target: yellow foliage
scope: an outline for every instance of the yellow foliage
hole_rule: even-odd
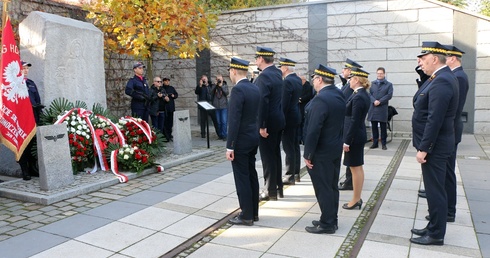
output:
[[[177,56],[181,58],[193,58],[197,52],[209,46],[209,30],[214,27],[217,20],[217,14],[212,12],[204,5],[198,1],[190,0],[98,0],[84,8],[88,11],[87,18],[92,19],[95,25],[104,32],[106,49],[120,53],[131,55],[146,59],[150,58],[153,51],[165,51],[171,56]]]

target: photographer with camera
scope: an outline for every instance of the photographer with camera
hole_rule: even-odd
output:
[[[228,99],[229,91],[227,83],[223,79],[222,75],[216,75],[216,84],[212,85],[211,89],[208,93],[208,98],[210,102],[216,109],[214,110],[218,129],[217,132],[219,139],[226,140],[227,136],[227,117]]]
[[[198,101],[206,101],[210,102],[209,93],[211,90],[212,84],[208,81],[208,77],[206,75],[202,75],[198,85],[196,86],[195,93],[198,97]],[[199,108],[199,118],[201,130],[201,138],[205,138],[206,132],[206,122],[208,118],[208,113],[205,109]],[[212,119],[215,129],[215,130],[219,137],[219,133],[215,114],[213,109],[212,111],[208,112]]]

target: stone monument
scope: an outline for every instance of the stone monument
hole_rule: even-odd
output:
[[[41,190],[50,191],[68,185],[74,182],[73,170],[72,169],[67,128],[65,124],[58,124],[54,125],[42,126],[37,127],[37,143],[39,172],[39,182]]]
[[[79,100],[85,102],[90,110],[94,103],[99,103],[106,108],[105,74],[103,46],[104,42],[103,33],[92,24],[52,14],[35,11],[29,14],[19,25],[21,59],[33,64],[28,77],[36,82],[39,90],[42,103],[47,106],[55,99],[62,97],[72,102]]]
[[[178,154],[178,155],[192,152],[192,147],[191,130],[190,123],[189,110],[182,110],[180,111],[176,111],[174,112],[173,141],[174,151],[173,149],[174,154]]]

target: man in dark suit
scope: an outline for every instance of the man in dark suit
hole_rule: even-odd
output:
[[[233,57],[230,64],[229,73],[231,81],[236,84],[232,90],[228,109],[229,121],[226,158],[232,162],[233,171],[235,182],[241,213],[228,221],[233,224],[252,226],[254,221],[258,221],[259,185],[257,172],[255,168],[256,155],[259,142],[259,137],[257,121],[258,109],[257,100],[259,97],[259,90],[257,86],[249,82],[246,76],[250,62]]]
[[[317,94],[306,107],[305,113],[304,160],[314,188],[316,197],[321,211],[320,220],[316,220],[312,221],[313,226],[306,227],[305,230],[310,233],[322,233],[333,234],[338,228],[338,219],[339,193],[337,184],[339,177],[343,143],[342,138],[342,128],[345,114],[346,104],[343,94],[334,84],[335,70],[320,64],[314,73],[312,82]]]
[[[354,61],[348,58],[347,58],[342,71],[342,76],[339,75],[340,79],[341,77],[342,85],[341,90],[343,93],[346,101],[352,95],[353,91],[350,87],[349,78],[351,74],[352,68],[356,67],[358,68],[362,68],[362,65],[361,65]],[[352,179],[352,174],[350,168],[351,167],[346,167],[346,174],[345,172],[346,177],[344,181],[340,182],[339,189],[340,190],[353,190]]]
[[[131,106],[132,116],[139,117],[149,123],[149,111],[151,102],[149,86],[144,75],[144,68],[147,68],[141,62],[137,62],[133,65],[134,77],[129,80],[127,84],[125,89],[125,93],[131,97]]]
[[[258,116],[260,139],[259,147],[263,168],[265,188],[260,195],[260,200],[277,200],[278,193],[282,195],[283,184],[282,183],[282,169],[280,145],[282,131],[285,125],[285,120],[283,111],[281,107],[283,82],[281,71],[273,65],[275,51],[266,47],[257,47],[255,64],[261,72],[254,82],[259,88],[260,93],[259,104],[259,114]]]
[[[446,63],[457,78],[459,87],[459,96],[457,108],[454,122],[455,134],[455,147],[449,159],[447,169],[445,184],[445,188],[447,196],[448,206],[447,222],[454,222],[456,213],[457,191],[455,168],[457,150],[457,146],[461,141],[463,129],[463,123],[461,119],[461,115],[469,88],[468,78],[461,65],[461,59],[464,52],[454,46],[450,46],[446,45],[447,52]],[[429,214],[425,219],[430,220]]]
[[[283,83],[282,107],[286,122],[284,130],[281,138],[283,149],[285,153],[286,175],[282,180],[285,185],[295,185],[295,177],[299,178],[300,166],[300,150],[298,134],[299,127],[301,123],[301,116],[299,108],[299,101],[302,91],[302,82],[300,77],[293,71],[296,64],[296,61],[286,58],[280,58],[279,66],[284,79]]]
[[[419,88],[413,99],[414,112],[412,117],[413,145],[417,150],[416,159],[421,164],[423,179],[425,187],[429,211],[430,221],[424,229],[411,229],[412,233],[420,236],[409,239],[412,243],[424,245],[443,245],[446,231],[446,225],[448,209],[447,198],[445,187],[445,183],[448,161],[455,147],[454,121],[458,105],[459,92],[457,79],[446,64],[447,49],[437,42],[423,42],[422,51],[418,58],[418,63],[425,74],[431,77]]]
[[[302,82],[302,93],[299,99],[300,107],[301,123],[298,134],[299,138],[300,144],[304,144],[303,137],[303,130],[305,117],[304,113],[305,109],[305,107],[313,97],[313,88],[310,83],[303,74],[300,78],[301,78]],[[296,182],[300,181],[300,177],[296,177]]]

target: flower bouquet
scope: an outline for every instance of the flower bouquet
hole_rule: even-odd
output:
[[[117,158],[117,162],[119,167],[125,170],[140,172],[152,164],[149,162],[150,156],[144,149],[140,149],[136,146],[132,146],[125,144],[118,151]]]

